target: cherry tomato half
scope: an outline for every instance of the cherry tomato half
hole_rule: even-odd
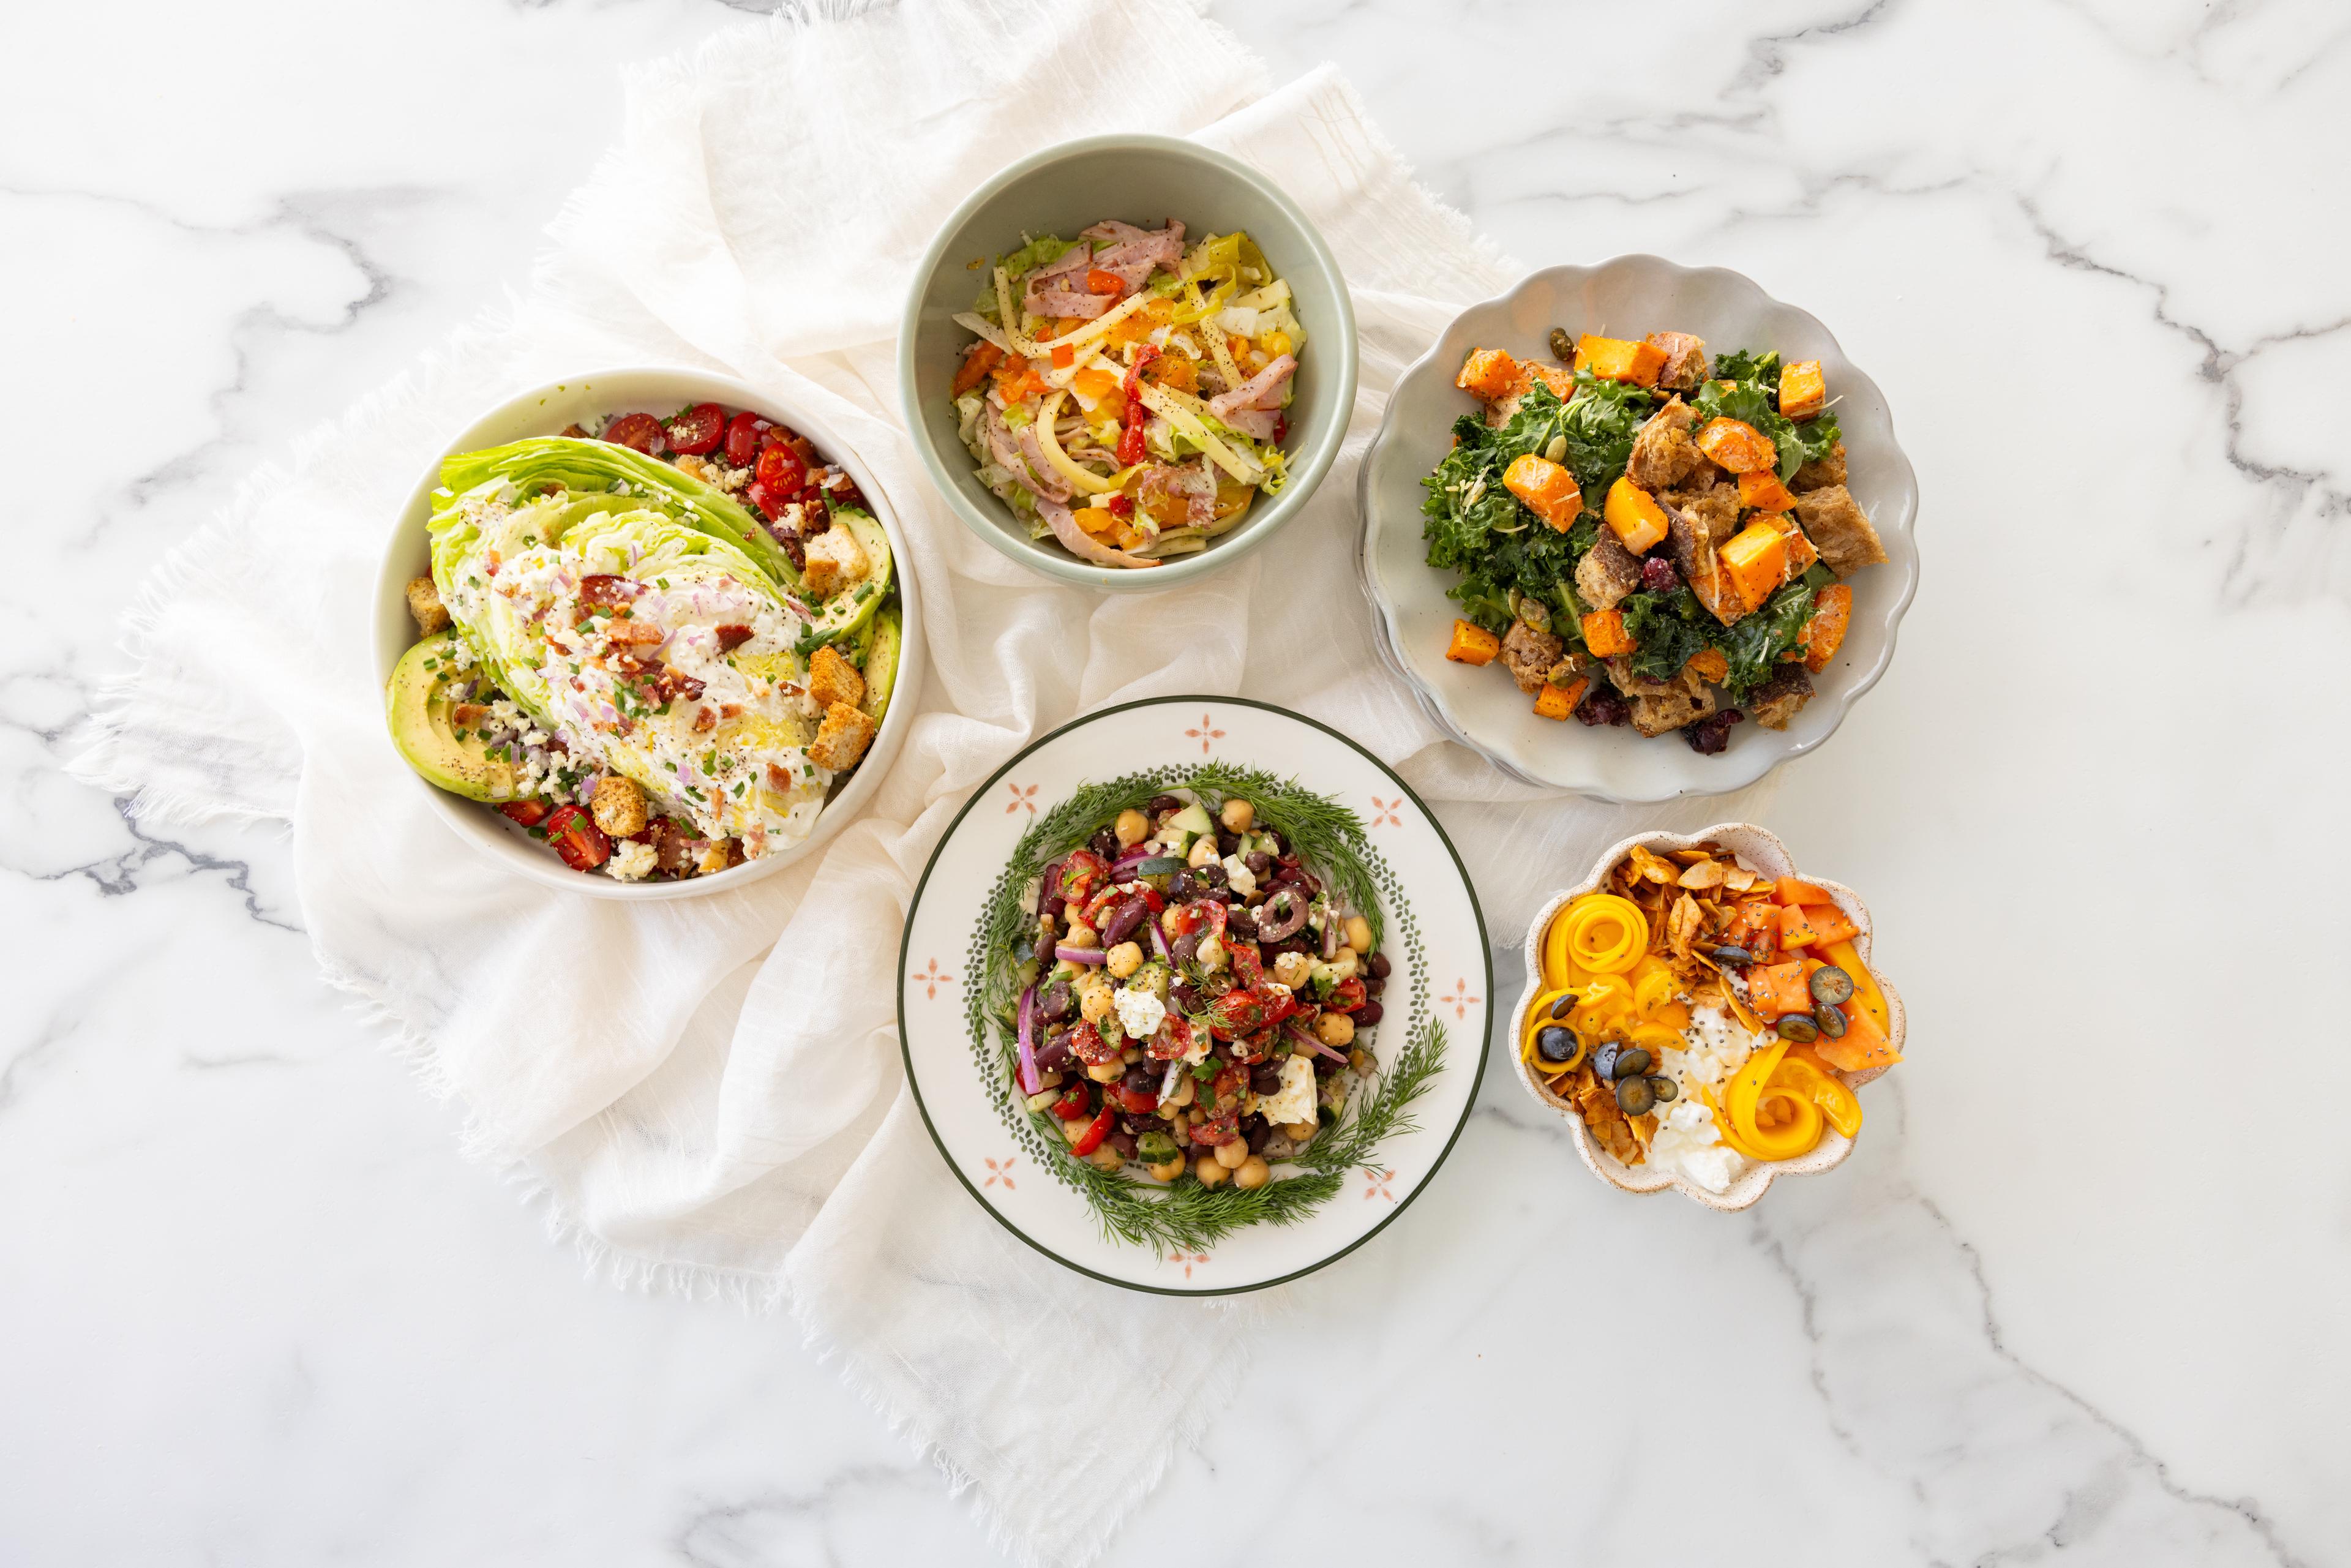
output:
[[[726,413],[718,404],[706,402],[692,406],[671,420],[666,426],[666,435],[672,450],[684,455],[705,455],[716,449],[725,434],[728,422]]]
[[[650,455],[659,455],[665,448],[667,438],[660,421],[651,414],[640,412],[627,414],[612,422],[603,434],[604,441],[623,445]]]
[[[798,492],[806,483],[807,469],[798,454],[788,445],[769,444],[759,453],[756,466],[756,476],[759,482],[788,495]]]
[[[771,426],[768,421],[747,410],[736,414],[727,425],[724,438],[726,458],[731,467],[750,467],[756,460],[763,433]]]
[[[545,824],[548,840],[569,866],[577,871],[591,871],[603,864],[611,856],[611,842],[588,813],[576,805],[564,805],[549,817]]]

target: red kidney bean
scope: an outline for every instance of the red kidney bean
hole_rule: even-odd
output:
[[[1072,989],[1066,982],[1054,982],[1043,994],[1041,1011],[1048,1021],[1058,1021],[1067,1019],[1075,1009],[1076,1004]]]
[[[1112,1148],[1124,1159],[1134,1158],[1137,1149],[1137,1143],[1134,1134],[1123,1130],[1114,1130],[1107,1134],[1103,1141],[1105,1146]]]
[[[1252,1069],[1250,1082],[1253,1089],[1261,1095],[1269,1095],[1277,1092],[1280,1086],[1280,1075],[1277,1067],[1268,1062]]]
[[[1183,803],[1178,798],[1168,794],[1162,794],[1152,799],[1145,807],[1147,813],[1156,815],[1179,810]]]
[[[1107,827],[1097,831],[1090,841],[1090,847],[1106,860],[1116,860],[1122,848],[1113,831]]]
[[[1241,1131],[1251,1155],[1261,1154],[1271,1136],[1271,1127],[1263,1116],[1252,1115],[1242,1119]]]
[[[1376,977],[1373,977],[1364,980],[1364,991],[1367,998],[1375,998],[1384,994],[1384,981]]]
[[[1383,1005],[1375,1001],[1367,1001],[1352,1015],[1354,1024],[1359,1030],[1368,1028],[1379,1022],[1384,1014]]]
[[[1070,1044],[1067,1031],[1052,1033],[1035,1051],[1040,1071],[1060,1071],[1071,1067],[1075,1061],[1075,1055]]]
[[[1367,966],[1373,977],[1384,980],[1389,976],[1392,970],[1391,960],[1383,953],[1375,953],[1370,956]]]

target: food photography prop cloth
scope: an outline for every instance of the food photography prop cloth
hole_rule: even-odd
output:
[[[1354,474],[1395,379],[1462,306],[1502,291],[1521,270],[1418,188],[1331,68],[1273,90],[1261,62],[1179,0],[974,0],[763,20],[630,75],[622,140],[562,211],[525,293],[247,482],[235,504],[161,564],[126,620],[131,666],[94,713],[76,769],[156,822],[234,818],[288,824],[303,922],[327,978],[358,997],[433,1091],[463,1103],[470,1153],[512,1176],[605,1279],[790,1313],[805,1339],[973,1499],[998,1541],[1025,1563],[1083,1563],[1236,1392],[1259,1324],[1318,1284],[1217,1305],[1123,1292],[1062,1270],[998,1228],[943,1168],[905,1087],[893,1020],[900,928],[925,860],[968,793],[1028,741],[1088,709],[1179,692],[1247,695],[1304,711],[1389,760],[1434,807],[1465,855],[1498,940],[1632,828],[1738,816],[1752,797],[1619,810],[1526,789],[1442,737],[1379,659],[1355,572]],[[502,873],[441,824],[385,736],[369,635],[386,530],[453,433],[517,389],[601,366],[671,363],[720,370],[820,411],[872,465],[905,527],[931,665],[903,751],[869,810],[817,854],[747,888],[697,899],[629,904],[545,890]],[[1289,191],[1324,234],[1353,284],[1364,369],[1345,451],[1308,509],[1270,547],[1196,585],[1149,598],[1098,597],[1031,576],[970,535],[929,490],[898,413],[893,336],[914,260],[958,200],[1005,163],[1053,141],[1114,130],[1186,133],[1256,165]],[[1150,1419],[1073,1420],[1051,1344],[1088,1345],[1092,1410],[1150,1411]]]

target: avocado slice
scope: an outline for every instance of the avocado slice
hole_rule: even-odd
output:
[[[880,612],[872,623],[872,638],[864,661],[863,673],[866,687],[863,710],[878,725],[886,715],[898,668],[903,635],[900,610],[894,604]]]
[[[487,744],[472,732],[461,739],[452,714],[457,704],[450,689],[469,673],[457,669],[452,657],[460,642],[455,632],[446,631],[418,642],[400,659],[387,685],[387,718],[391,736],[403,758],[425,779],[444,790],[480,802],[514,800],[521,794],[517,772],[508,762],[489,756]]]
[[[886,533],[876,520],[863,512],[844,509],[832,514],[834,525],[851,529],[870,562],[867,577],[836,593],[818,606],[815,618],[799,638],[798,646],[804,653],[812,653],[816,647],[828,643],[838,644],[856,635],[879,612],[892,587],[893,559]]]

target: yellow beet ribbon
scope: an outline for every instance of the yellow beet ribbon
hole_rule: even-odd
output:
[[[1798,1157],[1816,1147],[1828,1125],[1848,1137],[1856,1135],[1862,1124],[1862,1108],[1851,1090],[1808,1055],[1790,1056],[1790,1042],[1781,1039],[1752,1053],[1734,1074],[1719,1104],[1707,1096],[1724,1141],[1738,1152],[1760,1160],[1774,1161]],[[1765,1108],[1771,1112],[1771,1125],[1765,1125]]]
[[[1563,1062],[1552,1062],[1541,1057],[1536,1043],[1536,1038],[1541,1028],[1555,1021],[1551,1016],[1551,1009],[1560,998],[1583,996],[1585,988],[1565,987],[1553,989],[1539,997],[1530,1012],[1523,1034],[1521,1049],[1522,1058],[1537,1071],[1547,1074],[1566,1073],[1580,1065],[1588,1052],[1585,1036],[1569,1022],[1563,1024],[1576,1033],[1577,1046],[1570,1059]]]
[[[1564,955],[1573,965],[1595,975],[1620,974],[1633,967],[1646,952],[1649,934],[1646,915],[1636,904],[1616,894],[1593,894],[1573,901],[1557,919],[1564,923]]]

